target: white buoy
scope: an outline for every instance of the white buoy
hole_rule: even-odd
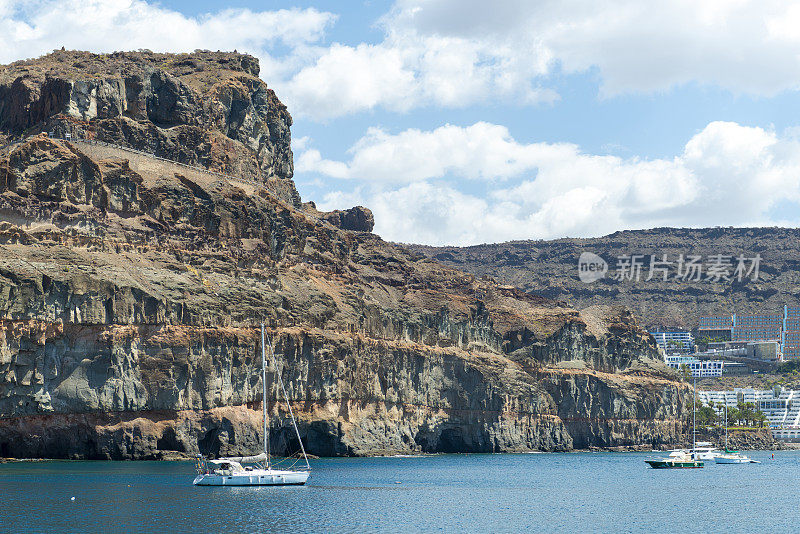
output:
[[[75,497],[73,495],[71,498],[71,501],[75,501]]]

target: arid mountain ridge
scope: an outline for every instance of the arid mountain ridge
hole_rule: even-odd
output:
[[[599,238],[522,241],[461,247],[436,247],[408,245],[410,249],[446,264],[479,276],[490,276],[529,292],[566,302],[577,308],[611,303],[623,305],[632,310],[641,324],[648,328],[697,328],[700,316],[760,313],[770,314],[781,313],[784,305],[800,306],[800,228],[743,228],[719,227],[697,229],[675,228],[623,231]],[[584,283],[579,279],[578,264],[582,253],[596,253],[608,263],[608,274],[593,283]],[[698,280],[695,276],[680,277],[678,271],[681,254],[686,262],[690,256],[699,257],[703,268]],[[618,279],[620,258],[628,263],[633,255],[640,256],[641,274],[638,282],[626,266],[624,279]],[[722,254],[730,280],[718,279],[708,268]],[[648,281],[651,257],[657,262],[664,259],[668,260],[666,282],[662,270],[654,269],[654,275]],[[743,256],[746,270],[741,278],[735,276],[739,256]],[[760,257],[758,269],[747,275],[755,257]],[[688,274],[685,262],[681,274]]]
[[[244,54],[216,52],[173,55],[142,52],[100,55],[60,50],[46,57],[0,67],[0,132],[12,144],[0,150],[0,456],[79,458],[162,458],[177,454],[248,454],[259,448],[261,394],[258,324],[263,321],[275,343],[278,366],[268,376],[272,450],[289,453],[297,449],[275,386],[275,372],[282,373],[308,451],[321,455],[360,455],[408,452],[490,452],[628,446],[658,446],[680,440],[687,389],[658,359],[652,340],[622,306],[594,306],[581,310],[431,261],[371,234],[373,216],[365,207],[327,214],[301,202],[292,182],[291,115],[258,75],[258,61]],[[146,154],[247,179],[242,182],[150,157]],[[96,139],[116,146],[90,144],[77,139]]]

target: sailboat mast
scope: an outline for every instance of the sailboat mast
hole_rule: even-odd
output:
[[[278,370],[276,362],[275,364],[276,372],[279,384],[283,394],[284,399],[285,399],[290,416],[302,453],[306,463],[307,469],[310,469],[310,465],[299,432],[288,395],[282,380],[282,373]],[[270,357],[274,359],[274,351],[271,341],[270,344]]]
[[[693,378],[693,459],[696,452],[696,375],[694,374],[694,370],[692,370]]]
[[[268,470],[270,465],[269,450],[269,443],[267,417],[267,397],[266,374],[266,361],[265,338],[264,324],[261,322],[261,334],[262,356],[262,400],[263,422],[263,450],[267,457],[266,460],[266,466]]]
[[[725,396],[725,449],[727,453],[728,447],[728,432],[727,411],[727,399]]]

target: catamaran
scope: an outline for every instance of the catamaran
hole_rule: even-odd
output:
[[[202,455],[197,456],[197,476],[192,484],[200,486],[259,486],[304,485],[310,476],[310,466],[281,376],[280,372],[276,373],[283,396],[286,402],[290,416],[305,463],[305,467],[300,469],[276,469],[276,465],[271,463],[269,449],[269,439],[267,415],[266,356],[265,329],[262,322],[261,328],[262,362],[262,382],[263,428],[263,453],[253,456],[207,459]],[[270,359],[274,364],[274,352],[270,341]],[[243,466],[244,463],[253,463],[253,466]]]
[[[737,452],[728,450],[728,433],[727,410],[727,404],[725,404],[725,453],[717,456],[714,460],[716,464],[734,464],[757,463],[759,462]]]

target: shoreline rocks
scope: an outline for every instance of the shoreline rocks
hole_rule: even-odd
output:
[[[98,55],[65,52],[0,68],[0,130],[16,137],[57,127],[200,161],[205,167],[243,173],[252,168],[287,186],[282,193],[224,179],[129,152],[32,135],[0,154],[0,456],[141,459],[183,453],[246,455],[260,449],[260,322],[266,323],[277,354],[267,384],[275,450],[290,453],[299,447],[276,400],[275,373],[282,373],[307,451],[320,456],[359,456],[381,453],[530,451],[672,443],[685,431],[683,417],[689,390],[659,358],[654,343],[628,310],[618,306],[593,306],[581,310],[433,262],[369,233],[374,219],[366,207],[321,214],[291,194],[290,115],[254,74],[258,63],[239,54],[162,55],[149,53]],[[149,77],[140,85],[108,82]]]

